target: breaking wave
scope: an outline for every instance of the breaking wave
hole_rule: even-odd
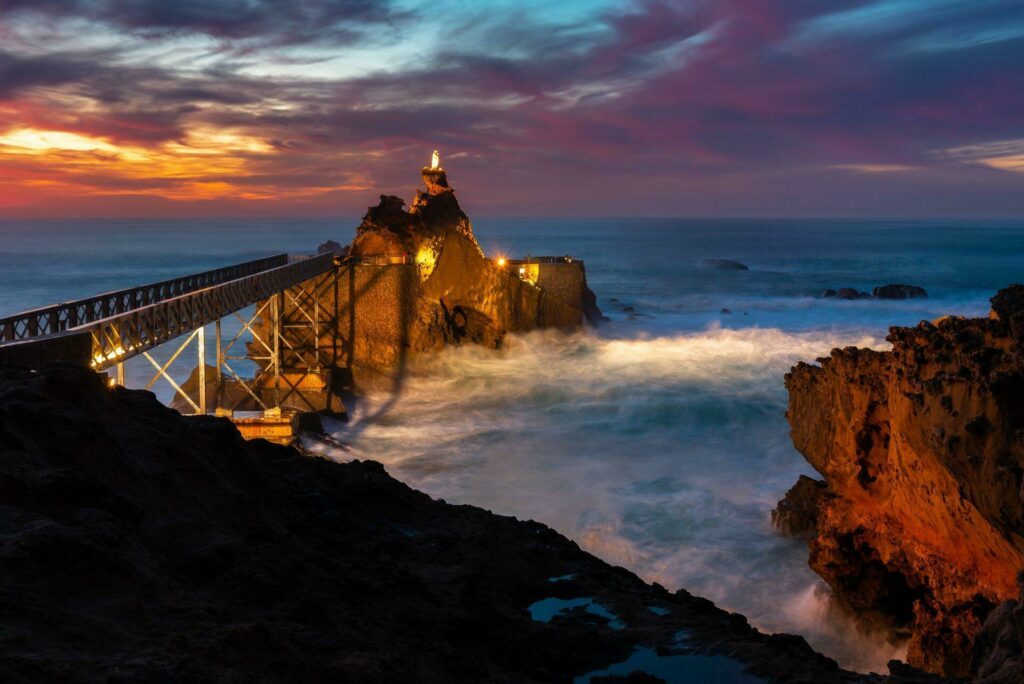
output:
[[[435,359],[427,373],[406,380],[401,397],[381,414],[388,396],[374,394],[359,404],[337,438],[353,442],[354,456],[382,461],[394,476],[434,496],[548,524],[607,561],[627,567],[648,580],[706,596],[723,607],[743,613],[760,629],[803,634],[811,644],[852,669],[884,671],[885,662],[901,652],[878,639],[854,634],[850,626],[829,611],[827,587],[808,569],[806,543],[773,534],[769,512],[801,473],[814,474],[789,442],[783,376],[796,361],[813,359],[840,345],[887,347],[885,341],[857,332],[791,332],[762,328],[728,329],[713,326],[699,332],[651,337],[608,337],[540,332],[510,339],[501,351],[469,347],[446,350]]]

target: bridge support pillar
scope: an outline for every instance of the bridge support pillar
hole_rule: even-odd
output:
[[[198,388],[199,402],[198,413],[203,414],[207,413],[207,395],[206,362],[205,326],[200,326],[197,331],[198,379],[199,377]]]

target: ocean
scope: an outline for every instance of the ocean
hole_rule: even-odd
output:
[[[331,426],[353,451],[325,454],[337,458],[371,458],[383,462],[392,475],[433,496],[546,523],[600,557],[674,590],[681,587],[747,616],[759,629],[802,634],[816,648],[854,669],[883,671],[886,660],[902,655],[901,647],[858,632],[848,621],[828,610],[828,589],[807,567],[806,542],[778,537],[770,526],[769,512],[800,474],[814,474],[789,441],[783,376],[793,364],[826,355],[833,347],[854,345],[885,349],[887,328],[946,315],[985,316],[989,297],[1006,285],[1024,280],[1024,222],[633,219],[478,219],[473,226],[488,256],[571,255],[585,260],[590,284],[611,323],[573,336],[544,331],[510,338],[502,350],[460,347],[439,354],[427,374],[406,380],[400,396],[372,395],[357,403],[349,424]],[[350,241],[356,218],[286,220],[0,221],[0,315],[280,252],[310,253],[324,240]],[[864,290],[891,282],[921,285],[930,297],[904,301],[839,301],[818,296],[825,288],[853,287]],[[709,258],[739,259],[749,271],[718,271],[701,266]],[[128,364],[129,385],[146,383],[146,363],[138,359]],[[166,401],[171,391],[159,384],[153,389]],[[180,376],[195,359],[179,360]]]

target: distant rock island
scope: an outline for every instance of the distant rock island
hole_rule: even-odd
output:
[[[748,266],[738,261],[727,259],[706,259],[701,262],[703,267],[716,270],[737,271],[745,271],[750,270]]]
[[[773,517],[781,530],[810,537],[810,566],[828,582],[840,604],[896,637],[909,638],[908,659],[911,665],[948,676],[965,676],[985,671],[989,682],[1024,682],[1021,657],[1024,632],[1016,604],[998,605],[1019,596],[1018,577],[1024,562],[1024,286],[1015,285],[993,296],[991,316],[981,319],[947,318],[889,330],[892,352],[850,348],[835,350],[817,366],[799,363],[786,378],[793,443],[825,480],[819,484],[803,478],[780,505]]]
[[[871,293],[847,287],[836,289],[827,289],[820,295],[824,298],[833,298],[850,300],[865,299],[878,299],[895,300],[924,298],[928,296],[926,290],[920,286],[901,284],[889,284],[873,288]]]

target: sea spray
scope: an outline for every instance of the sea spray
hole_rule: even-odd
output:
[[[540,332],[509,339],[500,351],[465,346],[438,354],[427,373],[406,379],[401,397],[383,414],[379,409],[391,397],[373,394],[355,408],[352,421],[337,437],[353,441],[353,451],[338,458],[370,458],[383,462],[392,474],[431,495],[547,523],[597,555],[671,588],[684,587],[745,615],[762,630],[796,632],[849,668],[879,670],[898,650],[876,638],[854,635],[846,623],[822,608],[824,585],[807,567],[805,543],[777,536],[769,525],[769,511],[798,475],[812,472],[789,442],[782,377],[798,360],[812,360],[834,347],[851,345],[887,348],[887,343],[864,332],[787,332],[777,329],[712,327],[693,333],[648,337]]]

